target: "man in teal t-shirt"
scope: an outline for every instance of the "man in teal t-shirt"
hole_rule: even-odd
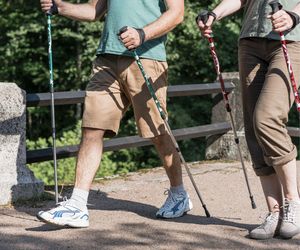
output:
[[[81,4],[74,4],[63,1],[56,0],[52,8],[52,0],[40,0],[43,11],[55,10],[58,14],[80,21],[94,21],[99,19],[106,13],[104,28],[97,51],[97,57],[93,63],[92,75],[86,90],[85,105],[82,122],[82,138],[77,161],[75,186],[71,198],[52,210],[39,212],[37,216],[43,221],[49,223],[74,227],[89,227],[89,216],[87,208],[87,203],[90,186],[101,160],[104,137],[111,137],[117,134],[121,119],[128,107],[132,104],[139,135],[142,137],[151,139],[161,157],[170,182],[170,187],[167,200],[155,215],[159,218],[172,218],[181,216],[192,208],[192,204],[187,193],[183,187],[180,158],[165,127],[155,104],[146,86],[142,75],[130,50],[135,49],[141,60],[163,109],[166,113],[167,68],[165,46],[166,34],[182,22],[184,13],[184,0],[91,0],[87,3]],[[127,30],[120,35],[120,29],[127,25]]]

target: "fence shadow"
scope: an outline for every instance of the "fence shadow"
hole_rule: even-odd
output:
[[[94,210],[99,211],[114,211],[116,214],[118,211],[134,213],[139,216],[147,219],[159,221],[155,216],[155,214],[159,208],[150,204],[137,202],[132,200],[118,199],[109,197],[107,193],[93,190],[90,191],[88,208],[90,211]],[[187,214],[184,216],[179,218],[171,219],[165,219],[161,220],[165,223],[165,222],[185,224],[204,225],[219,225],[233,227],[245,230],[249,230],[253,229],[257,225],[242,223],[237,221],[241,220],[240,218],[230,217],[212,217],[208,218],[204,216],[198,215]],[[46,201],[39,204],[39,208],[35,207],[17,206],[14,208],[19,211],[27,213],[35,218],[38,211],[42,210],[46,210],[50,209],[54,207],[54,201]],[[61,227],[49,226],[41,225],[41,226],[28,229],[34,231],[44,231],[61,230]],[[64,195],[70,196],[70,190],[67,190]],[[99,214],[101,217],[101,212]],[[93,221],[91,217],[91,222]]]

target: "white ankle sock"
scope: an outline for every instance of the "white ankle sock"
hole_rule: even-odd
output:
[[[186,192],[184,188],[183,184],[180,185],[175,187],[170,187],[171,192],[176,194],[181,193],[182,193]]]
[[[84,210],[87,209],[87,204],[89,192],[85,190],[77,188],[74,188],[73,191],[72,195],[69,201],[69,204],[74,206],[80,209],[80,210]]]

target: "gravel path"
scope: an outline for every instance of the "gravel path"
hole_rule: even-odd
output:
[[[125,177],[95,182],[89,197],[90,209],[90,227],[86,229],[78,229],[58,228],[44,224],[36,219],[35,214],[40,210],[53,206],[53,201],[46,201],[9,208],[0,208],[0,249],[103,249],[107,250],[122,249],[215,249],[300,249],[300,235],[291,240],[283,240],[279,238],[262,241],[251,240],[247,236],[249,231],[261,222],[259,217],[266,215],[266,207],[259,181],[253,172],[249,163],[247,163],[248,175],[257,206],[255,210],[251,209],[243,173],[238,162],[225,163],[215,162],[190,164],[191,170],[212,218],[206,218],[201,205],[186,174],[184,172],[184,182],[194,204],[194,209],[184,217],[171,220],[159,220],[155,218],[155,212],[165,200],[164,191],[168,186],[168,181],[162,168],[130,174]]]

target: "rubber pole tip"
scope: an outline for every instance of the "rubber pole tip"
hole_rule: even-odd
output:
[[[203,205],[203,207],[205,211],[206,217],[209,218],[212,216],[210,214],[206,207],[206,205]]]
[[[252,209],[256,209],[257,207],[252,196],[251,198],[250,196]]]

